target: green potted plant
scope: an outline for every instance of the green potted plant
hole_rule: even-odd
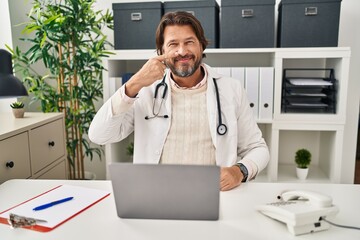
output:
[[[11,103],[10,106],[12,109],[13,114],[15,118],[23,118],[24,116],[25,111],[24,108],[24,103],[20,101],[18,101]]]
[[[310,151],[304,148],[297,150],[295,154],[295,162],[297,167],[296,169],[297,177],[302,180],[306,179],[308,174],[308,168],[310,164],[311,160],[311,155]]]
[[[103,12],[94,10],[95,0],[33,0],[32,7],[29,16],[29,20],[26,24],[23,33],[30,34],[24,40],[29,43],[29,48],[23,52],[17,46],[14,51],[8,48],[13,54],[15,71],[22,76],[34,101],[39,101],[42,112],[63,112],[65,117],[65,127],[66,143],[69,171],[69,177],[73,179],[84,179],[84,164],[85,156],[93,160],[94,153],[101,157],[103,151],[101,147],[91,145],[86,136],[89,126],[96,112],[95,103],[103,98],[102,73],[104,69],[102,59],[112,53],[105,49],[109,44],[106,39],[106,35],[101,32],[103,28],[113,28],[113,17],[109,11]],[[44,74],[35,67],[41,65],[45,67]]]

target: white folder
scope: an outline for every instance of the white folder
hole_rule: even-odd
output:
[[[259,119],[262,120],[272,120],[273,114],[273,97],[274,75],[274,68],[270,67],[263,67],[261,68],[260,68],[259,89]]]
[[[245,68],[243,67],[235,67],[231,68],[231,77],[237,79],[241,81],[243,89],[244,87],[245,89]]]
[[[218,73],[223,75],[227,77],[231,77],[231,68],[229,67],[216,67],[218,68],[214,68]]]
[[[259,87],[259,68],[257,67],[248,67],[246,68],[245,69],[245,88],[250,103],[250,107],[253,109],[253,113],[256,120],[258,119],[258,107]]]

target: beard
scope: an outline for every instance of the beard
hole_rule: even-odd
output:
[[[170,69],[173,75],[180,77],[188,77],[193,75],[199,67],[201,65],[202,59],[203,58],[196,59],[194,55],[186,55],[184,56],[179,56],[175,58],[171,61],[167,61],[166,64]],[[180,63],[179,67],[174,64],[183,58],[190,58],[195,60],[194,64],[184,63]]]

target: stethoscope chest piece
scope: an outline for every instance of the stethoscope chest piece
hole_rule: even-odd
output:
[[[215,89],[217,103],[218,117],[219,118],[218,121],[219,121],[217,129],[217,133],[220,135],[225,135],[227,131],[227,126],[222,122],[221,109],[220,99],[218,87],[216,81],[214,77],[213,80],[213,81]]]
[[[220,135],[225,135],[227,131],[227,128],[225,124],[219,124],[217,128],[217,133]]]

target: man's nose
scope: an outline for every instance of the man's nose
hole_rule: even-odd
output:
[[[177,50],[178,54],[181,56],[185,56],[187,54],[188,50],[185,44],[180,44]]]

